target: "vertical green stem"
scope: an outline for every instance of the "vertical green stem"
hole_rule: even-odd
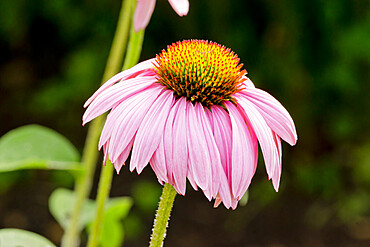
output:
[[[75,190],[76,199],[71,218],[70,225],[66,230],[62,239],[61,247],[74,247],[79,246],[81,226],[79,226],[80,215],[84,201],[89,195],[99,152],[98,152],[97,147],[99,138],[104,120],[104,115],[94,120],[89,127],[84,149],[82,159],[82,161],[85,166],[85,173],[77,178]],[[104,82],[116,73],[118,72],[121,66],[125,50],[128,37],[128,32],[130,25],[130,18],[132,11],[134,0],[123,0],[115,35],[112,44],[102,81]]]
[[[175,197],[177,193],[173,186],[169,184],[165,184],[162,193],[156,216],[154,222],[150,244],[150,247],[162,247],[166,232],[166,230],[169,220],[169,218],[174,201]]]
[[[123,71],[130,68],[136,64],[139,60],[141,52],[144,36],[144,30],[140,30],[137,32],[135,32],[134,28],[133,24],[131,28],[130,36],[127,53],[125,59],[123,67]]]
[[[115,35],[112,43],[112,47],[110,51],[109,57],[107,61],[105,72],[103,76],[103,83],[117,73],[121,68],[124,55],[126,48],[130,26],[131,14],[133,11],[135,0],[123,0]]]
[[[105,202],[109,195],[109,191],[110,191],[113,172],[113,167],[108,158],[106,166],[102,168],[102,172],[99,181],[99,186],[97,198],[97,207],[96,218],[93,225],[92,231],[89,236],[88,243],[87,247],[94,247],[98,246],[99,242],[99,238],[104,217],[104,208]],[[123,66],[123,70],[130,68],[138,62],[141,52],[144,34],[144,30],[139,31],[135,33],[133,23],[131,26],[131,30],[127,52]]]
[[[104,217],[104,207],[106,199],[109,197],[109,193],[110,191],[113,174],[113,166],[109,160],[108,158],[106,164],[106,165],[102,167],[102,170],[99,182],[98,193],[96,203],[97,201],[97,210],[94,224],[93,225],[92,231],[90,234],[88,242],[87,247],[94,247],[99,245],[99,240],[101,229],[102,224]]]

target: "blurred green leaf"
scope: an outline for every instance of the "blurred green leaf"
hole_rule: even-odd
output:
[[[125,229],[125,238],[128,239],[138,239],[142,237],[144,233],[144,229],[146,229],[146,227],[143,222],[142,218],[136,213],[135,212],[131,212],[125,219],[123,223],[123,225]]]
[[[146,213],[151,214],[156,210],[161,192],[161,188],[158,183],[153,182],[149,181],[140,180],[135,183],[132,190],[132,195],[134,199],[135,203],[136,206]]]
[[[124,232],[123,225],[121,221],[127,216],[132,205],[132,200],[126,197],[121,198],[116,198],[110,199],[107,203],[107,207],[103,223],[100,242],[102,247],[117,247],[121,246],[124,238]]]
[[[113,198],[108,200],[105,207],[105,213],[100,240],[102,247],[110,247],[121,246],[124,237],[122,224],[121,220],[127,216],[133,203],[130,197],[120,197],[118,198]],[[72,191],[65,189],[57,189],[51,194],[49,201],[49,208],[51,213],[61,226],[65,229],[68,227],[73,208],[75,201],[74,194]],[[80,220],[78,225],[81,230],[87,226],[91,226],[94,220],[96,211],[96,205],[94,200],[87,200],[84,204],[81,212]]]
[[[80,170],[82,165],[78,162],[80,158],[77,150],[65,137],[50,129],[37,125],[26,125],[10,131],[0,138],[0,172],[14,171],[21,169],[50,169],[73,170]]]
[[[1,229],[0,232],[0,246],[3,247],[56,247],[54,244],[45,238],[35,233],[23,230],[17,229]]]
[[[72,213],[75,201],[74,197],[73,192],[67,189],[60,188],[55,190],[51,195],[49,199],[49,209],[51,213],[58,222],[64,230],[68,227],[70,218]],[[81,230],[90,222],[94,219],[95,211],[95,206],[93,200],[86,200],[81,211],[80,220],[78,225]]]

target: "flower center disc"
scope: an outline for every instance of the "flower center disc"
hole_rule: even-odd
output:
[[[246,70],[241,70],[243,64],[238,62],[241,61],[236,54],[229,49],[216,43],[202,40],[185,40],[173,44],[169,46],[158,55],[156,57],[155,71],[159,78],[158,79],[160,83],[168,88],[173,90],[175,95],[179,97],[185,97],[190,101],[194,103],[199,102],[206,107],[213,105],[223,105],[223,101],[227,100],[236,103],[232,95],[242,89],[242,82],[247,79],[242,76],[247,74]]]

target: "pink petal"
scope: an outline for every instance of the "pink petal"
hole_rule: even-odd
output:
[[[179,16],[182,16],[187,15],[187,14],[189,10],[189,1],[187,0],[169,0],[169,4],[170,3],[172,7]]]
[[[266,121],[269,126],[274,132],[291,145],[295,145],[297,139],[297,135],[294,123],[291,117],[287,111],[276,99],[266,92],[262,90],[255,88],[247,88],[239,92],[246,96],[257,108]]]
[[[188,166],[187,175],[186,175],[191,185],[195,191],[198,191],[198,187],[195,181],[194,177],[193,173],[194,175],[194,170],[193,172],[191,165],[190,167],[189,163],[188,161]]]
[[[273,133],[274,135],[275,144],[276,144],[279,155],[279,160],[278,167],[275,168],[274,174],[272,178],[273,185],[275,190],[278,191],[280,180],[282,169],[282,149],[280,137],[275,133]]]
[[[127,121],[127,119],[123,119],[124,117],[128,115],[126,111],[134,111],[133,108],[137,102],[141,100],[145,100],[146,99],[142,97],[143,93],[138,93],[125,100],[120,102],[117,106],[115,106],[107,116],[107,118],[102,131],[99,142],[99,149],[102,149],[100,148],[108,142],[106,141],[112,142],[111,138],[113,130],[117,127],[115,126],[118,125],[125,124],[120,122],[121,121]],[[144,95],[145,95],[149,92],[145,91],[144,90]],[[134,136],[130,137],[131,138]]]
[[[114,161],[114,166],[117,173],[118,175],[122,167],[125,163],[129,155],[131,149],[133,145],[133,138],[130,142],[122,152],[115,162]]]
[[[165,159],[167,174],[167,178],[169,183],[177,188],[177,186],[175,186],[174,176],[173,174],[176,163],[173,153],[174,143],[173,130],[174,120],[176,115],[177,109],[179,106],[178,102],[176,102],[171,109],[166,121],[163,136],[163,142]],[[183,193],[180,191],[178,191],[178,193]]]
[[[139,78],[134,78],[126,80],[125,82],[121,82],[114,85],[110,87],[97,96],[91,103],[85,112],[83,116],[83,125],[100,115],[111,109],[122,101],[134,94],[138,93],[157,81],[156,77],[137,77]]]
[[[232,166],[231,162],[232,148],[232,126],[230,118],[226,111],[222,107],[216,106],[212,106],[211,109],[212,111],[214,131],[214,136],[218,149],[220,153],[221,162],[223,170],[221,170],[221,182],[219,190],[219,195],[223,202],[226,208],[230,208],[231,206],[232,195],[231,190],[231,176]]]
[[[125,101],[124,101],[115,109],[111,113],[111,114],[119,110],[118,108],[124,109],[119,116],[114,117],[112,121],[116,122],[113,126],[111,132],[109,156],[113,162],[116,160],[132,139],[141,123],[149,108],[155,100],[164,86],[153,86],[153,87],[131,97]],[[132,172],[132,168],[130,165],[130,169]]]
[[[163,137],[160,141],[158,148],[157,148],[152,157],[150,161],[150,164],[158,179],[161,184],[162,184],[163,181],[167,183],[168,183],[167,174],[166,163],[164,150]]]
[[[233,210],[235,210],[238,204],[238,200],[234,198],[232,200],[232,205],[231,206]]]
[[[206,111],[210,112],[208,109],[204,109],[200,103],[195,103],[195,110],[197,114],[197,117],[201,125],[205,138],[206,143],[210,156],[212,175],[212,186],[208,188],[210,191],[211,197],[214,198],[216,197],[220,186],[221,177],[221,173],[224,173],[223,168],[221,163],[220,154],[218,149],[212,132],[212,128],[209,121]]]
[[[137,0],[137,3],[134,16],[134,23],[135,31],[137,32],[142,29],[145,29],[149,22],[151,17],[154,10],[156,1],[154,0]]]
[[[247,125],[252,127],[255,132],[261,147],[262,152],[264,157],[266,169],[268,174],[270,180],[274,174],[274,170],[278,168],[280,160],[279,159],[279,154],[275,143],[275,139],[271,130],[264,119],[256,108],[253,103],[252,103],[246,98],[241,95],[241,97],[235,96],[238,102],[238,107],[241,107],[246,119]]]
[[[225,105],[228,110],[232,125],[232,138],[233,136],[232,145],[232,190],[233,194],[237,200],[241,199],[248,187],[254,174],[257,164],[258,148],[257,139],[252,129],[248,128],[241,114],[234,104],[230,102],[226,102]]]
[[[217,188],[214,187],[213,191],[216,191],[216,197],[212,196],[215,198],[216,198],[215,205],[217,207],[220,201],[221,202],[222,201],[227,209],[231,207],[231,201],[233,197],[232,194],[231,189],[229,185],[229,182],[225,173],[222,168],[218,169],[219,175],[219,179],[220,179],[218,184],[219,184],[218,188],[216,187]]]
[[[126,79],[133,75],[137,73],[144,72],[149,69],[153,68],[153,62],[155,62],[155,58],[154,58],[142,62],[127,70],[121,72],[117,74],[111,78],[106,82],[88,99],[84,105],[85,109],[100,93],[108,88],[118,81]]]
[[[136,167],[138,173],[140,174],[141,172],[148,163],[154,152],[157,148],[162,138],[165,123],[170,110],[173,104],[173,91],[167,90],[160,94],[156,100],[154,101],[141,123],[136,134],[131,156],[130,167]]]
[[[228,178],[231,178],[231,171],[232,163],[231,165],[232,149],[232,126],[230,118],[228,114],[222,107],[218,106],[212,106],[211,110],[212,110],[213,119],[214,133],[215,140],[219,151],[220,152],[221,162],[225,173]]]
[[[173,142],[172,153],[173,157],[172,160],[174,161],[173,168],[173,174],[174,180],[180,194],[184,195],[186,190],[186,176],[188,171],[187,167],[188,163],[188,155],[187,140],[186,131],[187,127],[186,116],[186,108],[187,104],[185,98],[181,97],[177,102],[177,111],[173,123],[173,133],[172,138],[173,136]]]
[[[195,108],[191,102],[187,102],[187,109],[186,107],[188,124],[187,132],[187,136],[189,155],[189,164],[190,168],[193,173],[194,180],[199,187],[204,191],[211,185],[212,180],[211,159],[210,155],[202,128],[201,123],[199,122]]]

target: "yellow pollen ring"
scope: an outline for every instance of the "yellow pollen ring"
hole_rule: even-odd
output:
[[[231,96],[242,89],[244,79],[243,76],[247,74],[246,70],[241,70],[243,64],[238,62],[241,61],[236,54],[229,49],[216,43],[202,40],[185,40],[173,44],[169,46],[159,54],[156,57],[155,71],[158,76],[158,80],[161,84],[174,91],[174,94],[180,97],[185,97],[192,102],[199,102],[208,107],[215,104],[222,106],[225,100],[236,102]]]

